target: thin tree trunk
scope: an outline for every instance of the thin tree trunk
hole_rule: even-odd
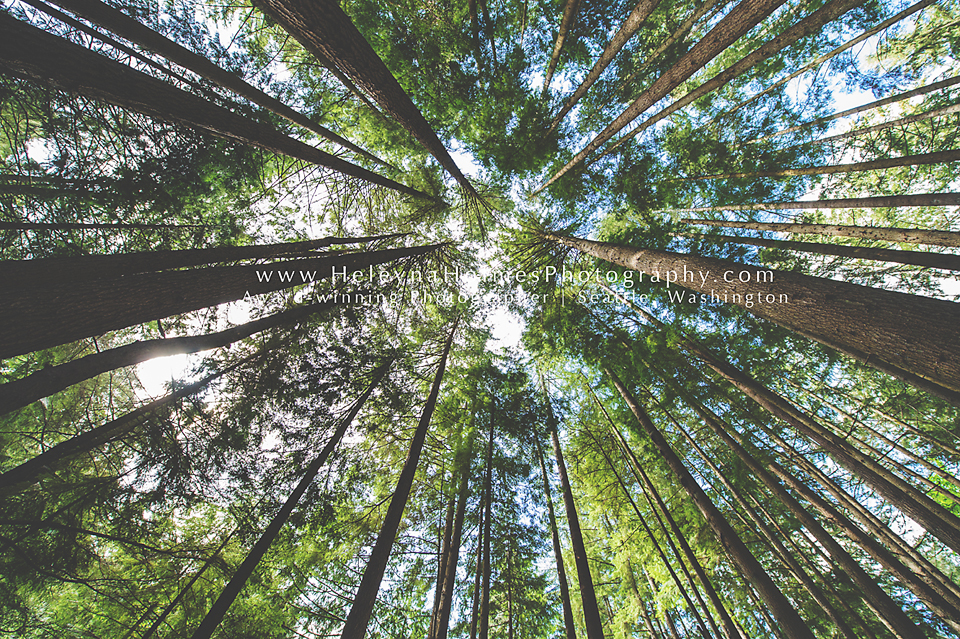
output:
[[[318,303],[288,310],[219,332],[205,335],[141,341],[89,355],[63,364],[42,369],[26,377],[0,385],[0,415],[13,411],[99,374],[152,359],[171,355],[198,352],[224,346],[268,329],[289,324],[334,307],[333,303]]]
[[[661,635],[655,629],[649,613],[647,607],[646,603],[641,596],[638,589],[629,558],[625,561],[628,584],[641,611],[641,614],[650,635],[653,639],[662,639]]]
[[[78,455],[91,451],[108,442],[123,438],[142,425],[149,415],[159,409],[198,392],[220,377],[264,354],[258,351],[221,370],[144,405],[113,420],[57,444],[15,467],[0,474],[0,495],[20,492],[36,482],[43,475],[53,473],[64,464]]]
[[[707,64],[748,31],[782,5],[785,0],[741,0],[718,24],[670,69],[663,74],[622,113],[559,171],[534,192],[539,193],[580,163],[590,154],[613,137],[628,124]]]
[[[747,204],[738,204],[684,208],[655,211],[663,213],[670,212],[737,211],[746,210],[783,210],[865,208],[903,207],[924,206],[960,206],[960,193],[933,193],[931,194],[917,194],[824,200]],[[694,224],[705,224],[713,221],[683,219],[681,223]]]
[[[713,179],[736,179],[770,177],[782,177],[835,174],[867,171],[906,166],[914,166],[946,163],[960,160],[960,148],[950,150],[892,158],[883,158],[876,160],[852,163],[766,171],[716,174],[699,176],[672,178],[666,181],[672,182],[679,181],[683,182]]]
[[[559,112],[554,118],[546,134],[548,136],[556,129],[565,117],[598,79],[603,72],[656,8],[660,4],[660,0],[640,0],[632,10],[628,17],[611,39],[591,69],[574,92],[565,102]]]
[[[836,56],[915,13],[935,3],[938,0],[921,0],[888,19],[865,31],[859,35],[827,53],[820,56],[765,89],[714,117],[713,121],[736,112],[748,104],[773,91],[810,70],[814,69]]]
[[[730,302],[756,315],[830,346],[835,345],[864,354],[866,360],[876,359],[926,379],[957,395],[960,390],[960,340],[954,339],[960,327],[960,304],[784,271],[777,271],[729,261],[652,249],[643,249],[546,233],[544,239],[573,248],[603,260],[663,279],[700,293],[696,300],[711,298]],[[687,300],[689,294],[681,294],[680,300]]]
[[[367,269],[402,258],[426,254],[437,249],[440,245],[390,249],[312,259],[270,263],[256,266],[218,267],[135,275],[116,279],[55,286],[33,291],[18,291],[5,297],[5,304],[0,307],[0,323],[5,329],[0,335],[0,358],[5,358],[105,333],[109,331],[217,305],[251,296],[307,284],[314,280],[332,277],[335,268],[337,276],[346,278],[348,273]]]
[[[495,43],[494,32],[494,26],[490,17],[488,5],[486,0],[478,0],[479,5],[483,19],[484,27],[491,50],[492,69],[495,73],[499,67]]]
[[[335,0],[257,0],[255,5],[279,24],[309,51],[331,61],[369,95],[383,110],[394,118],[423,145],[467,193],[475,193],[468,180],[462,173],[422,114],[370,45]]]
[[[483,540],[483,553],[484,559],[482,577],[481,604],[479,616],[479,626],[478,635],[479,639],[488,639],[489,628],[491,561],[490,553],[493,493],[492,488],[494,433],[495,422],[492,408],[488,411],[490,422],[490,430],[487,450],[486,471],[484,482],[484,489],[486,496],[485,506],[486,510],[484,521]]]
[[[431,389],[412,440],[409,452],[402,469],[379,534],[371,552],[369,559],[341,633],[342,639],[358,639],[365,635],[379,589],[402,518],[404,509],[409,496],[427,432],[438,398],[440,387],[453,339],[459,320],[455,320],[445,344]]]
[[[547,420],[561,484],[562,494],[569,527],[581,594],[587,639],[603,639],[603,629],[591,573],[574,500],[561,449],[555,416],[549,404],[549,397],[546,397],[548,412]]]
[[[373,372],[373,379],[362,395],[355,401],[348,414],[344,417],[320,454],[309,464],[302,478],[247,555],[202,621],[192,635],[191,639],[209,639],[212,635],[233,602],[240,593],[306,491],[329,456],[341,441],[347,429],[352,423],[370,395],[387,373],[392,362],[387,362]]]
[[[738,535],[692,477],[679,458],[636,400],[614,373],[607,368],[607,373],[664,461],[669,466],[717,536],[718,540],[750,582],[754,585],[788,637],[812,639],[813,635],[791,604],[783,595],[745,545]]]
[[[199,228],[203,228],[205,225],[193,224],[182,225],[162,224],[113,223],[42,223],[20,222],[0,222],[0,230],[70,230],[93,229],[132,229],[145,230],[168,229]]]
[[[0,71],[48,84],[71,93],[77,93],[162,120],[180,123],[232,141],[242,143],[332,169],[341,173],[409,195],[434,200],[430,196],[285,135],[270,126],[242,116],[155,78],[4,14],[0,19]]]
[[[438,568],[434,596],[434,606],[430,626],[428,630],[428,638],[433,639],[436,635],[438,627],[440,610],[446,572],[446,567],[451,549],[451,541],[458,496],[452,494],[448,500],[444,524],[439,536]]]
[[[472,598],[470,635],[470,639],[477,639],[481,597],[483,566],[483,536],[485,517],[484,519],[485,501],[486,497],[485,492],[481,492],[482,495],[478,515],[478,523],[476,567],[473,593]]]
[[[557,568],[564,622],[564,634],[567,639],[576,639],[575,625],[570,598],[569,587],[563,560],[559,534],[550,485],[549,479],[541,446],[539,440],[534,445],[541,471],[544,485],[544,493],[548,511],[548,515],[554,552]]]
[[[645,121],[620,138],[601,153],[596,156],[593,161],[607,155],[635,136],[696,100],[718,89],[764,60],[774,56],[788,46],[801,39],[821,30],[824,26],[861,4],[865,0],[831,0],[808,16],[766,42],[708,81],[699,84],[695,89]]]
[[[960,232],[924,229],[860,226],[821,224],[787,223],[774,223],[739,221],[684,219],[683,223],[717,227],[734,228],[813,235],[824,235],[834,237],[849,237],[879,241],[924,244],[955,247],[960,247]],[[950,200],[945,203],[950,206]],[[924,206],[928,204],[915,204]]]
[[[856,107],[815,119],[805,123],[784,129],[773,134],[746,141],[741,144],[755,143],[771,139],[806,128],[870,110],[901,101],[917,96],[922,95],[953,86],[960,83],[960,74],[940,81]]]
[[[675,234],[679,236],[721,242],[733,243],[824,255],[830,255],[864,260],[890,262],[948,270],[960,271],[960,255],[945,253],[918,251],[908,251],[880,248],[821,243],[814,243],[741,236],[720,235],[712,236],[703,236],[691,234]]]
[[[861,136],[894,127],[903,127],[912,123],[960,112],[960,103],[952,106],[936,109],[858,129],[854,129],[847,132],[818,139],[784,148],[783,150],[788,150],[804,146],[816,144],[823,144]]]
[[[223,69],[206,58],[191,51],[151,29],[116,9],[98,0],[49,0],[55,4],[100,26],[123,38],[159,55],[191,71],[312,132],[382,166],[391,166],[325,127],[321,126],[282,102],[251,85],[238,76]]]
[[[284,256],[311,257],[327,256],[314,250],[334,245],[362,243],[399,237],[400,234],[352,238],[330,237],[313,240],[262,245],[228,246],[199,249],[170,250],[17,260],[0,260],[0,289],[29,289],[71,282],[116,278],[144,272],[155,272],[170,269],[254,259],[277,258]]]
[[[543,87],[543,93],[545,97],[548,93],[550,84],[560,57],[561,52],[568,32],[574,23],[579,5],[580,0],[566,0],[560,26],[551,57],[545,76]]]

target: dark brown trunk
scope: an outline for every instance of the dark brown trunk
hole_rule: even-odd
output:
[[[561,21],[551,57],[545,76],[543,88],[543,94],[547,95],[549,91],[549,87],[557,65],[568,32],[575,20],[580,0],[566,0]]]
[[[836,237],[849,237],[880,241],[938,245],[943,246],[960,247],[960,232],[924,229],[818,224],[790,223],[774,223],[739,221],[705,220],[683,219],[682,223],[729,228],[733,228],[815,235],[824,235]],[[936,202],[910,204],[914,206],[926,206],[960,204],[960,194],[935,194]],[[895,204],[883,202],[872,206],[896,206]],[[852,207],[859,208],[858,200],[851,200]],[[898,196],[898,198],[915,197],[919,196]],[[797,208],[820,208],[815,206]],[[848,202],[843,199],[835,202]],[[942,199],[948,195],[952,197]]]
[[[440,358],[438,369],[411,443],[408,455],[405,461],[378,537],[374,545],[359,585],[353,600],[353,604],[341,632],[342,639],[357,639],[365,635],[379,589],[402,518],[406,503],[409,496],[427,432],[437,401],[449,353],[459,320],[455,320],[451,329]]]
[[[447,502],[446,515],[443,526],[439,529],[437,565],[437,576],[434,595],[434,605],[427,637],[431,639],[435,639],[437,632],[441,603],[443,592],[443,583],[446,576],[446,567],[451,549],[451,543],[453,524],[456,508],[456,495],[451,495]]]
[[[534,444],[541,470],[544,486],[544,494],[547,507],[552,541],[557,569],[564,623],[564,632],[566,639],[576,639],[575,626],[568,583],[562,555],[562,551],[556,517],[552,499],[552,492],[541,446],[539,440]]]
[[[422,247],[391,249],[312,259],[272,263],[254,266],[216,267],[135,275],[114,279],[54,286],[34,291],[17,291],[5,297],[5,303],[0,309],[0,323],[5,329],[0,336],[0,358],[5,358],[105,333],[109,331],[217,305],[251,296],[307,284],[312,278],[321,279],[332,277],[334,268],[339,278],[356,272],[364,270],[405,257],[421,255],[437,250],[438,245]]]
[[[216,630],[223,617],[233,602],[240,593],[279,533],[283,526],[329,456],[340,442],[347,429],[352,423],[370,395],[387,373],[392,362],[388,362],[374,371],[372,381],[365,391],[354,403],[346,417],[344,417],[322,451],[307,467],[302,478],[247,555],[202,621],[192,635],[191,639],[209,639]]]
[[[0,21],[0,70],[51,85],[68,92],[77,93],[159,119],[183,124],[223,138],[333,169],[338,172],[412,196],[433,199],[421,192],[284,135],[270,126],[247,118],[64,39],[45,32],[5,14]]]

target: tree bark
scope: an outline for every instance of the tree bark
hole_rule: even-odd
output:
[[[232,603],[240,593],[279,533],[302,496],[306,491],[329,456],[340,442],[347,429],[352,423],[370,395],[387,373],[392,362],[388,362],[374,371],[372,381],[364,392],[354,403],[346,417],[341,420],[337,428],[322,451],[308,466],[302,478],[251,549],[200,624],[192,635],[191,639],[209,639],[213,634]]]
[[[941,246],[960,247],[960,232],[929,229],[921,229],[821,224],[787,223],[774,223],[739,221],[683,219],[681,223],[718,227],[794,233],[796,234],[823,235],[834,237],[849,237],[879,241],[936,245]],[[946,205],[950,205],[951,200],[960,194],[949,194],[955,197],[947,200]],[[818,208],[813,206],[804,208]],[[925,206],[928,204],[916,204]]]
[[[307,284],[312,278],[321,279],[331,277],[335,268],[337,275],[346,278],[346,274],[367,269],[402,258],[426,254],[437,249],[440,245],[391,249],[321,258],[272,263],[255,266],[217,267],[135,275],[115,279],[54,286],[32,291],[18,291],[6,296],[5,303],[0,309],[0,324],[6,328],[0,335],[0,358],[11,357],[169,316],[214,306],[242,298]]]
[[[422,114],[370,45],[335,0],[257,0],[255,5],[279,24],[309,51],[331,61],[369,95],[383,110],[394,118],[421,143],[460,185],[470,193],[475,193],[468,180],[462,173]]]
[[[492,488],[494,433],[495,424],[492,406],[489,411],[490,427],[486,463],[486,473],[484,481],[484,491],[486,496],[485,505],[486,510],[484,519],[483,540],[483,556],[482,583],[478,635],[479,639],[488,639],[489,630],[491,561],[490,553],[493,497]]]
[[[680,236],[712,241],[733,243],[824,255],[830,255],[865,260],[890,262],[948,270],[960,270],[960,255],[954,254],[919,251],[907,251],[881,248],[854,246],[839,244],[815,243],[769,239],[757,237],[733,236],[728,235],[704,236],[689,234],[676,234]]]
[[[186,125],[223,138],[326,167],[347,175],[415,197],[435,199],[423,193],[282,134],[270,126],[242,116],[155,78],[4,14],[0,19],[0,71],[48,84],[67,92],[77,93],[153,117]]]
[[[93,229],[137,229],[148,230],[194,228],[202,228],[203,225],[144,224],[130,223],[42,223],[20,222],[0,222],[0,230],[70,230]]]
[[[744,544],[739,536],[696,482],[659,431],[636,400],[614,373],[607,368],[607,373],[664,461],[676,475],[681,485],[697,506],[723,546],[751,584],[757,589],[764,602],[776,618],[785,634],[792,639],[812,639],[813,635],[791,604],[780,591]]]
[[[574,92],[565,102],[559,112],[554,118],[547,132],[547,136],[553,133],[565,117],[586,93],[626,44],[641,27],[647,19],[660,3],[660,0],[640,0],[625,21],[607,44],[604,50],[584,79]]]
[[[315,122],[235,75],[218,66],[206,58],[189,50],[114,8],[98,0],[49,0],[55,4],[100,26],[123,38],[159,55],[191,71],[312,132],[382,166],[390,166],[383,161],[349,141]]]
[[[372,613],[376,598],[402,518],[406,503],[409,496],[427,432],[438,398],[440,387],[453,339],[459,320],[455,320],[442,352],[437,372],[410,446],[409,452],[402,469],[379,534],[372,550],[341,634],[342,639],[355,639],[364,637]]]
[[[583,161],[589,155],[654,104],[707,64],[744,34],[782,5],[784,0],[741,0],[719,23],[670,69],[663,74],[622,113],[559,171],[534,192],[542,191]]]
[[[747,204],[737,204],[662,210],[655,212],[695,212],[714,211],[775,210],[828,209],[904,207],[923,206],[960,206],[960,193],[933,193],[931,194],[917,194],[824,200]],[[713,221],[683,219],[681,223],[694,224],[706,224]]]
[[[783,150],[788,150],[808,145],[828,143],[861,136],[894,127],[900,127],[917,122],[960,112],[960,103],[952,106],[936,109],[858,129],[854,129],[844,133],[834,135],[787,147]]]
[[[562,17],[557,36],[545,76],[543,87],[543,93],[545,97],[548,93],[550,84],[556,68],[568,32],[575,20],[580,0],[566,0]]]
[[[550,485],[549,479],[541,446],[539,440],[534,445],[540,467],[544,484],[544,494],[547,507],[552,540],[558,575],[564,623],[564,634],[567,639],[576,639],[575,625],[570,598],[569,587],[563,560],[559,534]]]

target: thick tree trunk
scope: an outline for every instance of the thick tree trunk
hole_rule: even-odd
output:
[[[544,494],[547,507],[552,540],[557,569],[564,623],[564,634],[567,639],[576,639],[575,625],[570,598],[569,587],[563,560],[559,534],[550,485],[549,479],[541,446],[538,440],[534,446],[536,451],[542,475],[544,486]]]
[[[252,259],[275,258],[284,256],[307,257],[327,257],[315,250],[333,245],[361,243],[398,237],[391,235],[351,238],[329,237],[313,240],[262,245],[230,246],[212,248],[87,255],[80,256],[0,261],[0,289],[29,289],[85,280],[117,278],[139,273]]]
[[[159,119],[183,124],[232,141],[242,143],[332,169],[341,173],[412,196],[433,199],[425,194],[282,134],[270,126],[247,118],[99,54],[4,14],[0,19],[0,71],[45,83],[68,92],[77,93]]]
[[[402,248],[240,267],[217,267],[135,275],[115,279],[60,285],[32,291],[17,291],[5,297],[5,303],[0,309],[0,323],[5,329],[0,336],[0,358],[9,357],[101,334],[156,319],[218,305],[245,297],[290,288],[333,276],[334,268],[339,278],[361,270],[368,277],[366,269],[406,257],[426,254],[437,249],[439,245]],[[339,301],[356,301],[352,298]]]
[[[711,236],[701,236],[690,234],[676,234],[680,236],[689,237],[719,242],[726,242],[770,248],[875,261],[890,262],[948,270],[960,270],[960,255],[956,254],[918,251],[909,251],[838,244],[813,243],[752,237],[723,235]]]
[[[100,26],[123,38],[159,55],[223,87],[280,116],[368,159],[384,166],[390,166],[381,160],[330,130],[312,121],[304,115],[246,82],[240,77],[221,68],[208,59],[185,48],[116,9],[98,0],[49,0],[55,4]]]
[[[769,135],[739,143],[742,144],[755,143],[775,138],[790,133],[834,120],[863,112],[908,99],[915,96],[924,95],[941,89],[950,87],[960,83],[960,74],[940,81],[856,107],[819,118],[777,132]]]
[[[445,344],[433,383],[411,443],[408,455],[405,461],[378,537],[371,551],[370,556],[354,598],[352,606],[341,632],[342,639],[358,639],[365,635],[379,589],[402,518],[406,503],[409,496],[427,432],[438,398],[439,392],[449,353],[459,320],[455,320]]]
[[[600,76],[626,44],[640,28],[659,4],[661,0],[640,0],[631,12],[627,19],[621,26],[608,43],[594,65],[571,96],[566,100],[559,112],[553,120],[546,135],[549,136],[559,125],[562,121]]]
[[[603,628],[591,573],[571,487],[561,449],[555,416],[548,403],[548,424],[560,479],[563,498],[573,549],[582,601],[587,639],[603,639]]]
[[[864,2],[861,0],[832,0],[811,14],[768,41],[708,81],[701,83],[692,91],[655,115],[649,118],[616,141],[594,159],[598,159],[610,153],[635,136],[696,100],[721,87],[761,62],[775,55],[798,40],[821,30],[823,26]]]
[[[824,235],[834,237],[849,237],[879,241],[924,244],[955,247],[960,247],[960,232],[929,229],[923,229],[817,224],[791,223],[774,223],[739,221],[684,219],[683,223],[717,227],[732,228],[814,235]],[[946,201],[944,205],[949,205],[958,194],[948,194],[955,197]],[[910,204],[919,206],[928,204]],[[820,208],[818,207],[802,207],[806,208]],[[843,199],[836,202],[845,202]],[[942,205],[938,203],[929,205]]]
[[[333,303],[318,303],[285,311],[226,330],[205,335],[141,341],[89,355],[63,364],[42,369],[26,377],[0,385],[0,415],[13,411],[99,374],[152,359],[176,354],[191,353],[222,347],[262,331],[295,322],[333,307]]]
[[[614,373],[607,368],[607,373],[664,461],[676,475],[681,485],[697,506],[723,546],[751,584],[756,588],[767,606],[774,615],[785,633],[792,639],[812,639],[813,635],[792,605],[780,591],[750,552],[738,535],[692,477],[679,458],[636,400]]]
[[[568,237],[547,233],[545,239],[573,248],[603,260],[680,285],[700,295],[683,294],[680,299],[728,301],[758,316],[831,346],[837,344],[915,374],[954,392],[960,392],[960,304],[789,272],[771,270],[729,261]]]
[[[815,175],[823,175],[878,170],[897,167],[947,163],[960,160],[960,148],[944,151],[906,156],[895,158],[884,158],[876,160],[836,165],[830,165],[768,171],[729,173],[673,178],[667,181],[696,181],[712,179],[737,179],[771,177],[785,177]]]
[[[91,451],[108,442],[123,438],[142,425],[152,412],[198,392],[217,379],[231,371],[263,355],[263,352],[257,352],[219,371],[148,403],[118,418],[82,433],[57,444],[14,468],[0,474],[0,495],[20,492],[36,482],[42,475],[51,473],[78,455]]]
[[[663,74],[622,113],[561,169],[538,189],[536,193],[542,191],[583,161],[586,157],[605,143],[636,118],[716,57],[744,34],[783,4],[784,0],[743,0],[670,69]]]
[[[232,603],[240,593],[259,563],[270,547],[302,496],[306,491],[329,456],[340,442],[347,429],[352,423],[370,395],[387,373],[392,362],[388,362],[374,371],[371,383],[360,397],[356,400],[348,413],[340,422],[327,444],[317,457],[308,465],[302,478],[256,542],[193,634],[191,639],[209,639],[213,634]]]
[[[461,186],[472,193],[473,189],[426,120],[396,79],[335,0],[257,0],[255,5],[279,24],[311,53],[319,52],[321,58],[329,60],[348,76],[374,100],[383,110],[394,118],[421,143]]]
[[[764,210],[781,210],[867,208],[930,206],[960,206],[960,193],[933,193],[931,194],[917,194],[824,200],[747,204],[739,204],[684,208],[655,211],[660,213],[719,211]],[[682,219],[681,223],[694,224],[709,224],[712,220],[700,220]],[[957,240],[960,241],[960,233]]]
[[[547,95],[549,91],[549,87],[557,65],[568,32],[575,20],[580,0],[566,0],[562,17],[557,36],[545,76],[543,87],[543,94]]]

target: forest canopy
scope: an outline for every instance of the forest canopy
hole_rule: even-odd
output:
[[[299,638],[874,639],[960,636],[960,4],[955,0],[449,0],[236,0],[8,0],[0,18],[0,634],[29,638]]]

